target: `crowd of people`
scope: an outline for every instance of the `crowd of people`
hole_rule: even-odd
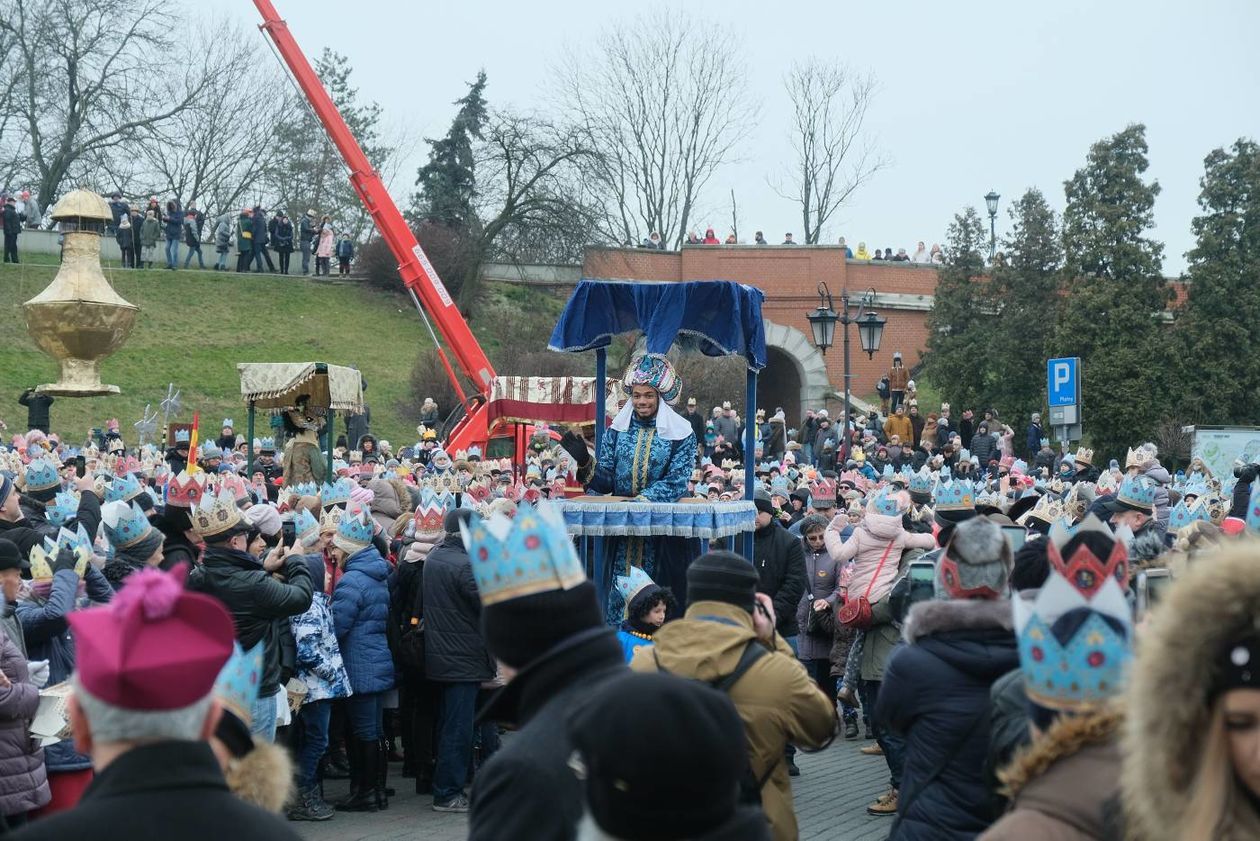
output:
[[[834,739],[866,742],[860,753],[887,766],[888,788],[866,811],[889,819],[891,839],[1243,839],[1260,826],[1260,776],[1256,771],[1260,575],[1247,534],[1260,530],[1260,465],[1239,464],[1233,476],[1214,476],[1199,460],[1173,473],[1150,442],[1103,466],[1086,446],[1031,463],[1001,449],[1012,437],[992,411],[974,426],[970,455],[937,456],[905,412],[907,381],[878,431],[842,417],[834,461],[815,434],[810,455],[780,415],[758,412],[755,451],[723,450],[742,424],[729,407],[702,418],[666,357],[644,353],[624,374],[625,399],[596,450],[578,432],[540,429],[516,460],[445,451],[428,425],[398,449],[363,428],[323,457],[317,441],[327,414],[305,404],[282,413],[277,439],[244,440],[226,418],[219,435],[194,450],[188,430],[175,430],[168,446],[127,446],[113,420],[100,440],[72,441],[39,428],[13,437],[0,453],[0,773],[0,812],[10,830],[30,822],[22,837],[298,837],[268,812],[302,822],[386,809],[402,778],[439,812],[468,813],[469,838],[793,839],[799,834],[791,784],[798,750],[825,750]],[[607,577],[578,555],[555,499],[608,494],[632,512],[680,502],[749,518],[751,557],[741,535],[715,538],[706,549],[672,530],[610,529],[603,538]],[[42,698],[67,696],[63,726],[53,734],[32,722]],[[909,425],[918,444],[875,463]],[[345,777],[350,793],[330,803],[322,783]],[[1031,426],[1027,444],[1047,449]]]
[[[919,241],[915,250],[909,254],[905,248],[876,248],[873,253],[868,250],[865,242],[860,242],[856,251],[847,245],[846,240],[843,236],[838,239],[838,246],[843,249],[849,260],[907,262],[922,264],[941,264],[945,262],[943,250],[939,244],[933,244],[929,250],[923,241]],[[712,227],[706,229],[703,237],[697,235],[695,231],[689,231],[683,241],[684,246],[742,245],[734,231],[721,240]],[[654,230],[635,247],[650,249],[665,250],[667,245],[660,234]],[[753,245],[762,246],[771,245],[761,230],[754,233]],[[789,230],[780,245],[787,246],[800,245]],[[627,241],[627,247],[634,244]]]

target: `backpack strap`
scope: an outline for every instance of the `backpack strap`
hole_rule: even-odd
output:
[[[734,670],[727,675],[710,682],[712,687],[726,694],[760,658],[770,653],[757,639],[748,642]]]

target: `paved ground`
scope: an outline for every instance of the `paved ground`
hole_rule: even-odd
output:
[[[884,841],[891,824],[892,818],[875,818],[867,815],[864,807],[886,788],[887,768],[881,757],[867,757],[857,751],[866,741],[838,741],[820,754],[796,756],[803,775],[794,781],[794,797],[802,841],[821,839],[828,841]],[[431,797],[415,795],[409,781],[397,777],[400,766],[391,767],[391,785],[399,791],[386,812],[363,814],[341,813],[328,822],[291,824],[309,841],[462,841],[466,835],[466,817],[431,812]],[[327,787],[327,797],[340,796],[346,789],[345,782],[330,782]]]

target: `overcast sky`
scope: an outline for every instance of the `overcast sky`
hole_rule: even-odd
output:
[[[762,101],[761,118],[742,150],[742,161],[725,168],[709,186],[705,214],[694,227],[714,226],[722,236],[729,230],[729,190],[735,188],[743,239],[759,228],[775,243],[790,229],[801,239],[800,211],[767,184],[790,158],[787,105],[781,79],[793,58],[815,54],[875,73],[881,86],[867,126],[893,164],[858,193],[825,232],[824,242],[843,234],[851,244],[912,249],[917,240],[942,241],[953,214],[970,202],[984,213],[983,195],[992,188],[1002,194],[999,237],[1010,200],[1034,185],[1061,211],[1064,180],[1083,164],[1089,144],[1134,122],[1146,123],[1151,165],[1147,174],[1160,182],[1154,236],[1166,242],[1165,274],[1183,271],[1205,154],[1242,136],[1260,139],[1260,4],[1254,0],[995,2],[759,2],[695,0],[684,7],[701,21],[724,22],[741,42],[753,91]],[[551,66],[567,46],[593,37],[601,28],[633,20],[646,4],[539,0],[532,2],[425,2],[421,0],[274,0],[309,57],[327,45],[349,56],[361,94],[382,104],[391,123],[431,137],[444,133],[467,81],[484,66],[491,105],[541,108]],[[259,19],[250,0],[213,0],[196,4],[253,23]],[[414,168],[428,151],[422,144],[393,191],[399,200],[409,194]],[[666,15],[684,4],[657,5],[653,14]]]

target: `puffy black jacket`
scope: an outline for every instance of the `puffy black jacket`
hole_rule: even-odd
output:
[[[776,629],[781,636],[788,638],[798,635],[796,608],[806,588],[806,578],[804,556],[800,540],[796,539],[785,528],[773,523],[754,532],[753,562],[759,576],[758,591],[770,596],[773,602],[776,619]]]
[[[983,471],[988,469],[990,460],[994,458],[997,451],[996,440],[991,433],[978,433],[972,437],[970,444],[970,453],[979,460],[979,470]]]
[[[913,605],[904,630],[905,643],[896,648],[886,666],[873,718],[905,739],[905,758],[901,784],[898,822],[889,841],[971,841],[998,817],[998,803],[984,775],[991,730],[990,693],[993,683],[1020,664],[1009,600],[994,601],[932,601]]]
[[[311,576],[301,555],[296,555],[282,566],[284,582],[278,581],[263,569],[261,562],[247,553],[220,546],[207,546],[202,564],[189,575],[188,588],[214,596],[221,601],[232,615],[236,638],[247,651],[261,640],[265,641],[263,668],[260,696],[272,695],[279,689],[281,672],[281,629],[288,617],[302,614],[310,607],[313,591]]]
[[[495,668],[480,632],[481,605],[469,558],[459,534],[450,534],[425,558],[422,574],[426,677],[431,680],[452,682],[469,681],[483,682],[494,678]]]

